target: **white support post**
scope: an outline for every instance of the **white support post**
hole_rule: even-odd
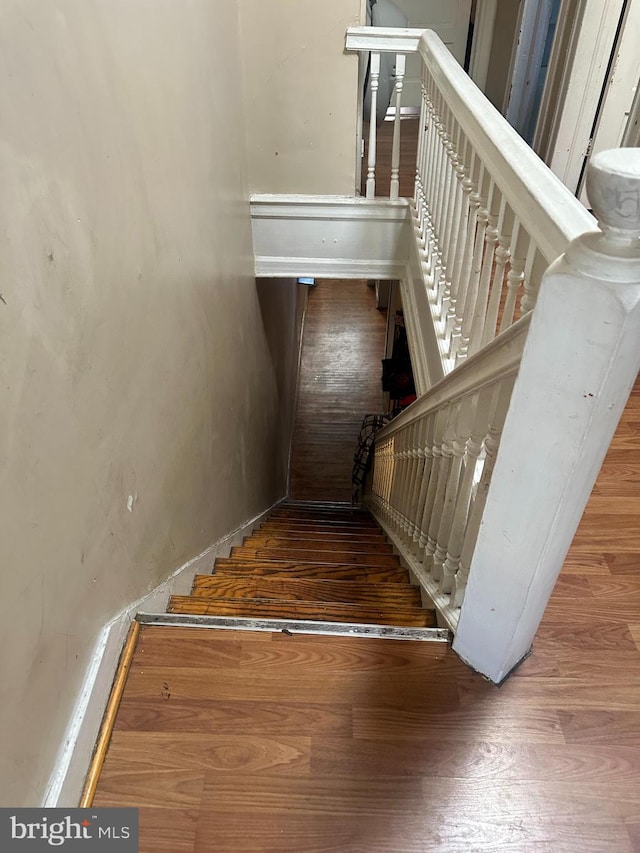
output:
[[[505,425],[471,567],[453,648],[466,662],[499,684],[528,652],[640,366],[640,148],[601,152],[593,158],[588,175],[588,194],[602,232],[587,233],[574,240],[544,276]]]

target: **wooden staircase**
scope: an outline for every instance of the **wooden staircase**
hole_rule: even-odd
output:
[[[423,607],[419,588],[410,584],[409,576],[369,513],[346,505],[296,502],[282,505],[227,558],[217,558],[212,575],[196,575],[190,596],[171,596],[167,612],[197,616],[240,617],[259,619],[305,620],[365,625],[400,626],[411,628],[436,627],[435,612]]]

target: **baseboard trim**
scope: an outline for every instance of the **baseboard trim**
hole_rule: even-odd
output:
[[[241,544],[244,537],[249,534],[286,498],[282,497],[267,509],[217,541],[179,568],[155,589],[129,605],[101,629],[90,659],[79,695],[56,759],[42,803],[42,808],[63,807],[77,807],[80,800],[124,645],[132,623],[140,610],[164,609],[170,595],[187,593],[190,589],[195,575],[211,565],[217,556],[228,556],[232,547]]]

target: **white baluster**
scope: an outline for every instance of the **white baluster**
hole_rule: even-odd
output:
[[[380,52],[371,52],[370,57],[370,83],[371,97],[368,146],[368,166],[366,186],[366,198],[370,199],[375,197],[376,145],[376,122],[380,67]]]
[[[472,322],[468,354],[472,355],[480,349],[485,327],[491,281],[494,268],[496,247],[498,243],[499,233],[497,222],[499,217],[501,200],[500,192],[491,180],[487,207],[488,211],[487,224],[485,231],[485,242],[482,261],[482,267]]]
[[[498,231],[498,245],[495,252],[495,268],[482,343],[482,346],[486,345],[496,336],[498,324],[500,307],[506,280],[506,269],[511,257],[511,239],[514,217],[513,212],[503,195],[501,208],[497,227]]]
[[[510,402],[515,377],[511,376],[503,380],[493,389],[490,407],[490,425],[484,440],[485,459],[481,476],[473,502],[461,550],[458,570],[453,581],[451,603],[455,607],[461,608],[469,576],[469,571],[481,523],[494,468],[502,430]]]
[[[489,418],[494,391],[490,389],[484,389],[474,396],[470,404],[472,419],[471,431],[466,444],[464,460],[464,468],[448,538],[446,558],[443,567],[443,578],[441,586],[444,592],[452,593],[451,605],[459,607],[456,596],[462,601],[462,574],[456,586],[457,573],[460,567],[461,552],[470,512],[472,493],[478,460],[489,428]]]
[[[446,493],[447,484],[453,455],[453,445],[455,438],[455,428],[456,414],[459,409],[459,403],[454,403],[446,407],[446,424],[442,443],[440,449],[441,455],[434,497],[428,531],[428,535],[423,565],[433,576],[436,581],[440,579],[438,572],[439,566],[434,565],[434,556],[436,551],[438,534]]]
[[[480,280],[485,243],[485,235],[489,220],[489,211],[487,205],[487,197],[493,186],[493,180],[485,170],[484,164],[481,164],[477,197],[476,228],[473,237],[473,247],[469,280],[466,290],[462,321],[462,330],[459,347],[456,356],[456,365],[469,354],[469,347]]]
[[[399,178],[400,156],[401,118],[401,113],[402,95],[404,80],[406,58],[404,54],[396,54],[395,85],[395,113],[393,137],[390,191],[390,198],[396,201],[399,197]]]
[[[514,323],[514,318],[517,295],[525,277],[525,264],[531,241],[530,237],[520,225],[520,221],[516,218],[513,231],[511,256],[507,278],[507,292],[500,327],[500,333]]]

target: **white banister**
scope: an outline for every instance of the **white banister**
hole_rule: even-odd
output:
[[[528,652],[628,396],[640,368],[640,148],[604,152],[593,158],[588,174],[588,194],[602,230],[578,236],[544,275],[525,347],[481,517],[470,520],[469,528],[479,528],[472,553],[463,554],[456,578],[469,574],[453,649],[496,683],[502,681]]]
[[[527,316],[442,380],[378,433],[375,445],[374,472],[368,499],[376,516],[452,629],[456,628],[468,575],[468,566],[478,532],[499,439],[531,319]]]
[[[415,189],[412,214],[423,245],[426,287],[444,373],[449,371],[534,307],[543,272],[575,236],[596,226],[593,219],[495,109],[464,72],[435,33],[426,30],[417,46],[422,59],[422,99]]]

